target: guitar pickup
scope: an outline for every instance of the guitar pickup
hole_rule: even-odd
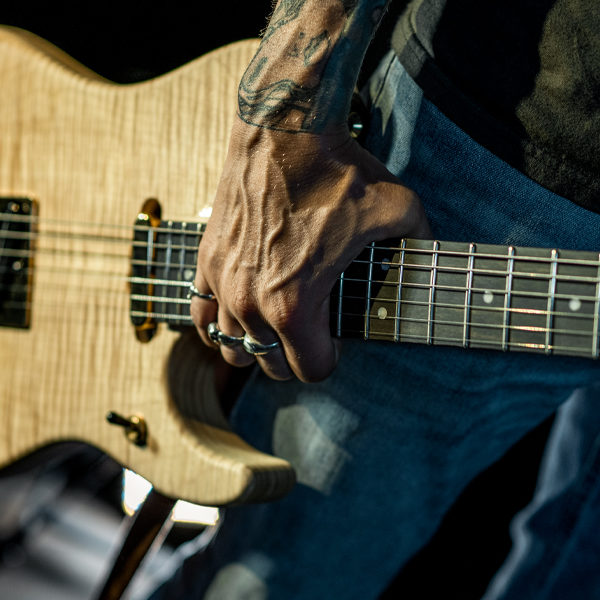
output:
[[[33,200],[26,198],[12,198],[2,197],[0,201],[0,326],[19,328],[29,328],[31,319],[31,308],[33,277],[35,225],[37,212],[37,205]]]

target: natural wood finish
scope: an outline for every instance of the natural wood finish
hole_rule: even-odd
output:
[[[197,221],[199,212],[211,204],[226,149],[226,137],[234,114],[237,82],[258,44],[252,39],[220,49],[156,80],[125,86],[108,83],[34,35],[0,27],[0,196],[28,196],[39,200],[39,236],[36,245],[31,329],[0,328],[0,465],[8,463],[49,442],[70,439],[88,441],[150,480],[162,494],[211,505],[263,500],[283,495],[293,484],[293,473],[287,462],[257,452],[228,430],[221,416],[212,416],[213,425],[182,418],[176,411],[166,372],[171,349],[180,336],[163,325],[151,343],[138,343],[129,319],[128,283],[131,227],[145,199],[158,198],[165,218]],[[214,414],[211,363],[189,364],[182,367],[177,393],[198,404],[200,414]],[[105,422],[105,414],[112,410],[124,415],[141,414],[149,426],[149,446],[141,449],[128,442],[122,430]]]

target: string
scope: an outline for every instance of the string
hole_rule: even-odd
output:
[[[470,304],[471,311],[517,314],[525,314],[539,316],[544,318],[548,316],[590,320],[594,320],[594,314],[587,314],[579,312],[568,312],[556,310],[521,308],[512,306],[508,308],[483,305],[476,305]],[[133,277],[121,276],[103,272],[90,273],[82,269],[81,274],[101,277],[116,278],[124,282],[140,285],[152,285],[156,287],[161,287],[179,289],[187,295],[189,282],[158,279],[147,277]],[[135,293],[129,293],[130,300],[159,303],[167,305],[180,305],[189,304],[190,300],[185,296],[181,297],[163,296]],[[444,308],[465,311],[465,303],[454,303],[436,301],[432,302],[406,299],[404,298],[399,301],[400,306],[421,306],[425,307],[432,306],[437,309]],[[26,293],[29,289],[26,284],[0,285],[0,290],[9,290]],[[367,299],[371,305],[375,302],[396,304],[395,299],[384,299],[376,297],[371,297]],[[366,298],[357,296],[344,296],[343,300],[363,303]],[[364,318],[365,314],[342,312],[341,316],[352,316]],[[65,284],[61,286],[55,285],[53,289],[69,289],[69,285]],[[581,301],[595,302],[595,298],[577,298]],[[98,287],[99,292],[106,292],[106,287]],[[393,317],[386,317],[389,321]],[[120,289],[115,292],[121,293]]]
[[[76,226],[87,227],[108,228],[147,233],[149,230],[156,234],[165,233],[164,234],[194,236],[200,238],[203,233],[196,230],[175,229],[168,226],[149,227],[145,225],[135,225],[100,223],[44,218],[43,222],[72,227]],[[473,255],[475,259],[507,260],[508,255],[485,252],[472,252],[460,250],[440,249],[427,249],[396,246],[381,246],[375,244],[367,247],[376,251],[393,252],[402,252],[406,254],[413,254],[431,256],[435,254],[441,257],[461,257],[468,258]],[[512,258],[516,262],[536,262],[546,264],[593,266],[598,267],[600,263],[598,259],[585,259],[557,257],[539,257],[515,254]],[[0,219],[0,221],[17,222],[35,224],[42,222],[40,216],[30,216],[4,213]],[[81,236],[81,239],[95,239],[107,241],[111,238],[95,234],[71,234]],[[32,232],[27,234],[32,239],[49,232]],[[113,238],[117,242],[135,243],[129,238]],[[382,262],[377,264],[398,267],[400,263]],[[52,232],[57,236],[65,237],[71,233],[68,232]],[[202,227],[203,223],[190,222],[194,225]],[[369,261],[357,260],[355,262],[369,263]],[[185,246],[185,249],[193,249],[193,246]],[[172,225],[179,222],[167,221]],[[409,265],[417,267],[422,265]],[[140,242],[143,246],[146,242]]]
[[[82,221],[63,219],[59,219],[48,217],[41,217],[37,215],[29,216],[10,213],[3,213],[0,217],[0,222],[18,222],[31,225],[38,225],[41,223],[69,227],[92,227],[120,230],[130,232],[146,232],[150,230],[155,233],[174,233],[201,236],[201,231],[195,230],[191,230],[177,229],[173,227],[179,224],[184,225],[191,225],[197,227],[203,228],[206,223],[194,221],[166,221],[167,226],[152,227],[145,224],[144,225]]]
[[[470,338],[467,341],[467,347],[477,348],[486,347],[492,349],[500,349],[505,345],[511,349],[517,349],[538,350],[542,352],[550,351],[556,353],[572,353],[579,350],[582,356],[593,356],[593,352],[589,348],[551,344],[547,346],[542,343],[535,343],[495,340],[474,339]],[[426,336],[422,335],[402,333],[396,338],[395,334],[381,332],[376,332],[376,337],[372,334],[371,339],[393,342],[413,342],[422,344]],[[463,346],[463,337],[449,337],[432,335],[432,344]],[[347,329],[343,329],[344,336],[361,338],[364,337],[364,331],[360,330]]]
[[[69,270],[70,275],[94,276],[120,279],[126,283],[144,285],[163,286],[167,288],[185,288],[186,292],[190,281],[184,281],[149,277],[117,275],[101,271],[92,271],[82,268]],[[553,296],[558,299],[571,300],[575,297],[579,302],[598,302],[596,297],[580,295],[558,293]],[[547,299],[548,293],[512,290],[512,294],[524,298]],[[535,314],[577,317],[589,317],[593,319],[593,315],[584,315],[575,312],[569,313],[554,311],[541,310]],[[427,294],[432,284],[421,284],[409,282],[403,282],[402,288],[420,290]],[[444,286],[436,284],[434,289],[456,292],[462,294],[467,290],[467,286]],[[454,304],[435,301],[430,304],[436,307],[454,308],[463,310],[465,306],[464,302]],[[471,301],[470,306],[473,310],[496,311],[505,312],[504,307],[494,307],[483,305],[474,305]],[[367,299],[371,302],[385,303],[397,303],[396,298],[384,298],[377,296],[372,296]],[[403,298],[399,301],[401,305],[414,304],[429,306],[430,302],[413,300]],[[348,301],[365,302],[366,297],[345,294],[341,299]],[[20,289],[27,290],[27,284],[14,284],[13,286],[7,285],[0,285],[0,289]],[[471,292],[475,294],[490,292],[489,288],[471,287]],[[505,311],[514,312],[530,311],[533,309],[524,309],[509,307]],[[62,272],[62,269],[42,268],[38,267],[33,271],[55,271]],[[505,296],[507,292],[503,290],[493,290],[500,297]],[[367,280],[352,280],[345,277],[345,281],[352,281],[360,283],[367,283]],[[153,296],[147,296],[146,301],[159,301]],[[19,272],[29,272],[28,267]],[[185,266],[177,269],[186,270]],[[193,266],[189,265],[186,267],[193,268]]]
[[[111,259],[125,259],[131,265],[149,268],[173,268],[196,269],[196,263],[195,253],[189,257],[193,261],[180,263],[155,260],[133,259],[127,254],[106,253],[106,252],[43,247],[32,250],[11,249],[8,251],[0,249],[0,257],[13,258],[32,258],[37,255],[70,255],[93,256]],[[556,282],[599,284],[600,276],[590,277],[575,275],[555,275],[540,273],[513,272],[513,276],[518,279],[526,278],[532,281],[542,281],[546,282],[553,278]],[[436,271],[440,274],[450,273],[464,276],[471,271],[475,275],[482,275],[506,277],[509,272],[484,269],[437,266]],[[414,271],[431,272],[432,267],[425,265],[416,265],[404,263],[403,266],[405,274]],[[442,284],[435,284],[435,290],[458,291],[466,291],[466,286],[450,286]],[[372,279],[371,283],[376,285],[397,287],[399,282],[377,279]],[[352,278],[345,274],[345,282],[369,283],[369,279]],[[376,262],[372,264],[392,268],[399,269],[399,266]],[[164,247],[177,251],[188,247],[174,246],[164,245]],[[410,282],[401,282],[402,286],[417,285],[424,286],[428,284],[417,284]],[[523,291],[513,289],[512,293],[523,295]],[[529,292],[533,294],[548,296],[543,292]],[[493,290],[484,289],[503,294],[503,289]],[[193,247],[193,252],[197,252],[197,247]],[[362,261],[353,261],[353,265]],[[144,242],[143,247],[148,246]],[[560,297],[559,293],[554,297]],[[572,297],[572,293],[566,297]]]
[[[592,336],[593,332],[574,330],[566,330],[552,327],[550,328],[538,326],[507,324],[492,324],[474,321],[470,320],[468,326],[483,328],[500,330],[523,331],[534,333],[546,333],[546,332],[579,336]],[[378,323],[390,322],[413,323],[427,325],[431,323],[435,325],[455,326],[463,329],[464,325],[464,321],[453,321],[436,318],[430,320],[426,317],[421,318],[417,317],[396,316],[391,316],[380,320],[371,316],[371,327],[373,327]],[[363,319],[365,315],[357,313],[342,312],[342,317],[353,317]],[[337,312],[333,313],[337,317]],[[426,337],[425,335],[420,337]]]

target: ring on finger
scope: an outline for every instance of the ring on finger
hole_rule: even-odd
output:
[[[280,343],[278,341],[268,344],[263,344],[255,340],[247,333],[242,337],[242,344],[245,351],[250,354],[256,356],[261,356],[265,355],[279,347],[280,347]]]
[[[234,347],[238,345],[243,344],[244,340],[244,336],[237,337],[228,335],[219,329],[217,322],[211,322],[207,327],[207,331],[208,335],[212,342],[219,346]]]
[[[190,300],[194,296],[205,300],[216,301],[215,295],[211,293],[203,293],[199,291],[192,281],[189,285],[188,293],[187,295]]]

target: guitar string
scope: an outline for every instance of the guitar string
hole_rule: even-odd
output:
[[[4,213],[0,217],[0,221],[12,221],[36,224],[41,222],[70,227],[74,226],[108,228],[147,233],[149,231],[160,234],[195,236],[201,239],[202,233],[195,230],[176,229],[171,226],[148,227],[147,225],[138,225],[107,223],[100,223],[49,218],[36,215],[32,216]],[[462,250],[415,248],[399,246],[382,246],[377,242],[372,246],[368,245],[369,251],[372,247],[376,251],[405,253],[412,254],[422,254],[429,257],[435,253],[440,256],[457,257],[469,257],[473,255],[475,259],[493,259],[502,260],[507,259],[509,255],[487,252]],[[589,259],[565,258],[560,256],[556,258],[525,255],[515,255],[513,260],[518,261],[540,262],[547,264],[555,263],[572,265],[593,266],[600,266],[599,258]],[[205,226],[206,222],[190,221],[174,221],[170,220],[165,223],[199,226]],[[132,244],[132,237],[118,237],[114,241]],[[193,246],[185,246],[184,250],[197,250],[197,244]],[[468,247],[468,243],[450,241],[445,243],[457,244],[461,243]],[[79,234],[84,239],[93,234]],[[36,232],[29,235],[39,235],[46,232]],[[60,235],[66,232],[56,232]],[[143,246],[147,242],[140,242]],[[547,249],[549,253],[552,249]],[[393,264],[387,262],[383,264]]]
[[[17,272],[22,275],[39,272],[56,272],[62,274],[66,272],[70,275],[118,277],[127,283],[140,285],[149,284],[171,288],[188,288],[190,280],[183,280],[162,279],[158,277],[143,277],[132,275],[120,275],[101,270],[97,271],[83,268],[65,270],[57,267],[43,266],[36,266],[32,268],[26,267]],[[443,291],[462,295],[469,289],[472,293],[491,294],[491,301],[495,297],[504,297],[507,293],[505,288],[496,289],[488,287],[451,286],[437,283],[433,286],[429,283],[420,283],[405,281],[401,283],[403,288],[427,291],[433,288],[439,291]],[[598,302],[598,297],[574,293],[556,293],[552,296],[558,300],[566,300],[571,301],[575,299],[580,302]],[[528,290],[519,290],[513,288],[510,293],[515,296],[530,299],[548,299],[548,292],[539,292]],[[194,272],[195,265],[173,266],[173,271],[181,272],[182,276],[186,271]],[[385,298],[378,294],[368,299],[371,301],[396,303],[395,297]],[[362,286],[368,284],[368,280],[351,278],[344,276],[345,284],[349,282]],[[18,289],[18,285],[27,288],[27,284],[0,284],[0,289]],[[354,295],[344,294],[343,299],[365,300],[365,295]],[[399,283],[375,281],[386,287],[396,290]],[[9,267],[0,267],[0,273],[15,272]],[[465,303],[456,303],[456,306],[464,307]]]
[[[367,247],[376,251],[391,252],[402,252],[430,256],[434,255],[452,257],[469,257],[473,255],[475,259],[505,260],[509,255],[486,252],[477,252],[471,253],[467,251],[444,249],[435,250],[431,249],[375,245]],[[19,239],[37,239],[44,235],[51,235],[57,237],[66,237],[71,236],[76,239],[104,241],[134,245],[147,246],[147,241],[135,241],[130,238],[109,236],[97,234],[43,231],[39,232],[24,233],[26,237],[19,237]],[[83,226],[107,227],[137,231],[145,233],[162,233],[173,235],[193,236],[200,239],[202,234],[195,230],[181,230],[168,227],[154,227],[111,224],[94,224],[83,222],[78,223]],[[513,260],[524,262],[538,262],[544,264],[561,264],[575,266],[600,266],[599,258],[591,259],[539,257],[528,255],[515,255]],[[17,215],[8,215],[9,218],[4,220],[34,221],[39,222],[40,217],[24,217],[16,220]],[[79,222],[48,220],[49,222],[60,223],[70,226],[75,225]],[[153,247],[168,248],[169,244],[157,243],[153,243]],[[183,250],[197,250],[197,246],[183,246]],[[24,232],[10,232],[10,235],[17,234],[21,236]],[[390,265],[399,263],[386,262],[382,264]],[[454,244],[459,242],[447,242]],[[360,261],[368,263],[370,261]]]
[[[471,312],[486,313],[502,313],[507,312],[514,315],[531,315],[545,319],[549,314],[555,317],[590,321],[594,321],[594,314],[568,312],[557,310],[548,311],[548,310],[511,307],[505,311],[503,307],[495,307],[471,304]],[[134,294],[128,296],[130,301],[167,306],[189,306],[190,300],[184,296],[178,298],[145,294]],[[464,312],[465,304],[453,304],[445,302],[430,302],[403,299],[399,302],[401,307],[413,306],[418,307],[427,307],[432,306],[438,309],[443,308]],[[6,309],[30,309],[34,304],[28,300],[6,301],[1,305]],[[379,320],[393,321],[397,319],[401,321],[408,320],[427,323],[430,319],[422,318],[413,318],[404,316],[396,317],[391,316],[378,320],[377,313],[373,311],[372,318],[375,323]],[[364,313],[343,312],[334,314],[344,317],[364,318]],[[108,290],[104,287],[98,287],[98,291],[105,294],[122,295],[122,290]],[[474,321],[469,322],[474,326],[487,327],[503,327],[502,325],[482,323]],[[365,297],[344,296],[344,300],[364,303]],[[168,312],[160,313],[165,321],[170,317],[177,317],[178,315]],[[381,303],[382,299],[375,297],[369,298],[370,304]],[[562,331],[556,328],[535,328],[540,331]],[[444,323],[463,327],[464,321]],[[68,290],[70,286],[54,286],[54,291],[61,289]],[[156,313],[152,311],[137,311],[149,316]],[[515,327],[529,329],[534,326],[528,325],[515,326]],[[441,319],[433,317],[432,323],[441,323]],[[146,283],[158,286],[153,280],[148,280]],[[0,289],[9,289],[10,286],[0,285]],[[332,303],[336,303],[336,296],[332,294]],[[28,290],[24,284],[21,288],[24,293]],[[395,304],[395,300],[389,299],[384,300]],[[122,281],[127,281],[127,277],[121,277]],[[181,288],[188,287],[184,284],[177,287]],[[90,288],[85,288],[88,293]]]
[[[562,334],[567,335],[571,339],[578,337],[588,343],[573,343],[569,345],[562,345],[527,342],[508,342],[509,348],[528,348],[543,351],[549,350],[555,352],[577,352],[583,356],[595,356],[593,350],[588,346],[593,333],[568,330],[562,330],[555,327],[548,329],[539,327],[532,331],[530,327],[509,325],[507,329],[511,332],[522,331],[542,335],[547,331],[558,335]],[[190,315],[146,311],[131,311],[130,315],[136,317],[150,318],[170,322],[175,325],[193,325]],[[368,339],[383,339],[391,341],[414,341],[423,343],[424,334],[411,334],[400,331],[398,340],[396,334],[383,331],[377,331],[374,323]],[[79,307],[81,303],[65,301],[58,304],[43,303],[42,308],[47,309],[51,307],[54,313],[59,314],[63,313],[67,307]],[[448,343],[462,346],[462,336],[452,337],[442,336],[433,334],[431,342],[439,344]],[[426,318],[402,317],[398,319],[404,323],[427,327],[430,322]],[[502,342],[482,340],[470,337],[468,345],[480,345],[484,343],[491,347],[502,347]],[[351,328],[346,325],[342,329],[342,337],[352,334],[353,337],[364,337],[364,330]],[[462,331],[463,321],[457,322],[445,321],[433,318],[432,326],[446,325],[453,326]],[[94,310],[108,310],[113,311],[120,307],[114,304],[94,304]],[[471,321],[470,325],[475,328],[490,329],[490,324]],[[491,329],[504,330],[502,325],[494,325]],[[73,319],[75,315],[70,311],[68,319]],[[115,291],[114,295],[120,295],[119,291]],[[365,315],[359,315],[362,321]],[[336,316],[335,310],[331,315]]]
[[[68,270],[69,275],[94,276],[120,279],[126,283],[137,285],[145,285],[162,286],[166,288],[183,288],[186,292],[190,281],[164,279],[149,277],[132,276],[120,275],[103,271],[95,271],[81,268]],[[467,290],[467,286],[447,286],[439,283],[432,287],[430,283],[425,284],[404,281],[401,286],[406,289],[421,290],[426,293],[433,287],[439,291],[445,291],[463,295]],[[581,303],[598,301],[598,297],[579,294],[556,293],[552,296],[558,300],[572,301],[576,300]],[[548,297],[548,293],[512,289],[511,294],[522,298],[546,300]],[[487,287],[475,287],[470,288],[471,293],[492,294],[492,301],[495,296],[501,298],[507,295],[506,289],[491,289]],[[63,274],[65,269],[48,267],[44,268],[38,266],[31,269],[25,268],[18,272],[24,276],[32,272],[57,272]],[[7,290],[11,289],[25,292],[28,288],[28,284],[0,284],[0,289]],[[367,299],[371,302],[388,303],[395,304],[396,298],[387,298],[376,295]],[[365,302],[365,296],[344,294],[343,300],[353,300]],[[368,280],[356,279],[345,277],[344,281],[364,285],[368,285]],[[191,265],[173,267],[175,271],[193,271],[195,267]],[[148,301],[163,302],[169,302],[169,297],[159,298],[154,296],[146,298]],[[505,310],[502,308],[475,306],[470,303],[472,307],[483,310]],[[393,289],[397,289],[398,283],[384,282],[384,285]],[[464,308],[465,302],[460,302],[449,306],[459,308]],[[10,267],[0,268],[0,273],[10,271]],[[556,314],[552,311],[544,310],[541,314]],[[431,304],[436,307],[437,302]],[[408,299],[400,302],[409,302]],[[423,304],[429,306],[429,302]]]
[[[180,263],[155,260],[137,259],[132,259],[129,254],[120,254],[74,249],[44,247],[27,250],[14,249],[4,250],[0,249],[0,258],[26,259],[45,254],[58,255],[66,255],[97,256],[102,258],[127,260],[129,264],[151,268],[180,268]],[[513,271],[513,277],[517,279],[526,279],[542,281],[554,280],[558,282],[598,284],[600,281],[599,264],[586,266],[593,267],[597,274],[593,276],[542,273],[519,271]],[[362,281],[349,277],[348,271],[357,265],[363,264],[376,266],[385,271],[392,269],[397,270],[403,267],[406,272],[420,271],[430,273],[431,265],[410,263],[406,261],[402,264],[376,261],[371,262],[354,259],[345,272],[345,281]],[[492,269],[472,268],[439,265],[435,268],[438,273],[451,274],[464,277],[467,273],[472,272],[474,276],[507,277],[508,271]],[[372,283],[384,285],[396,285],[398,283],[380,279],[371,279]],[[195,256],[192,256],[194,263],[184,263],[184,268],[196,269]],[[181,247],[171,246],[170,249],[176,253],[182,251]],[[452,286],[458,292],[459,286]],[[198,248],[193,248],[195,253]]]
[[[501,348],[506,344],[507,348],[537,350],[541,352],[551,351],[556,352],[574,353],[579,352],[578,356],[593,357],[594,353],[589,344],[585,346],[549,344],[539,343],[508,341],[500,341],[468,338],[466,346],[475,347]],[[372,332],[369,339],[381,340],[393,342],[413,341],[422,344],[426,335],[400,333],[397,340],[395,333],[379,332]],[[444,336],[432,334],[431,340],[433,344],[447,344],[463,346],[463,339],[462,335],[458,337]],[[168,315],[157,312],[136,311],[131,315],[138,317],[148,317],[154,319],[164,320]],[[364,330],[347,328],[342,328],[342,337],[346,336],[358,338],[364,338]],[[174,319],[182,323],[193,325],[191,317],[187,315],[176,315]],[[462,327],[462,323],[457,325]]]

